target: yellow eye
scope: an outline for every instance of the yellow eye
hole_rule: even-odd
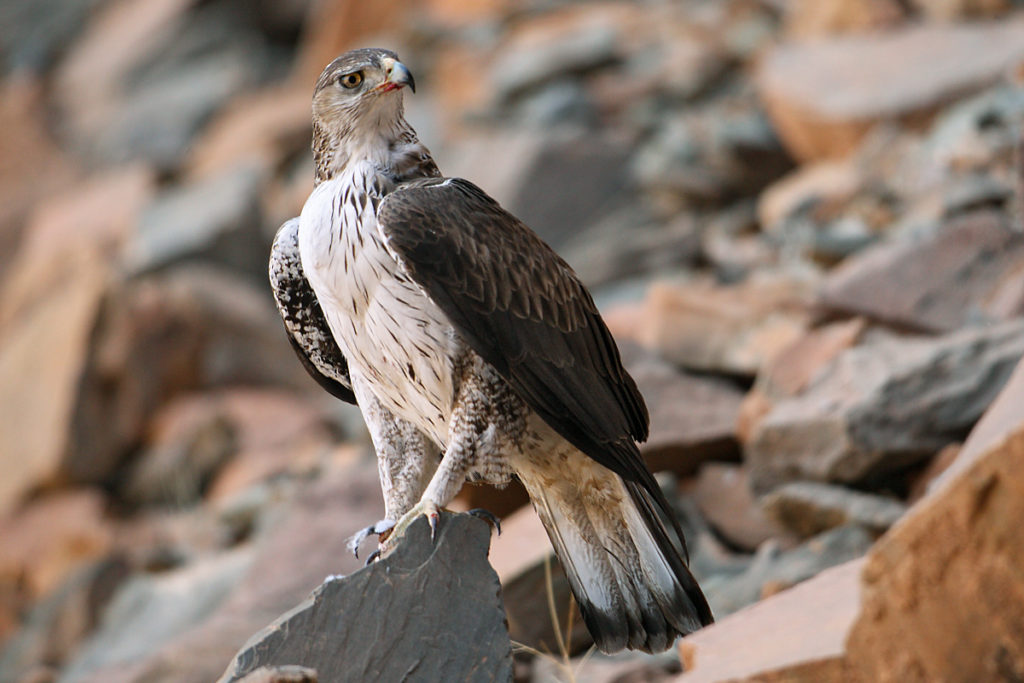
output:
[[[354,72],[346,74],[339,77],[338,81],[340,85],[347,89],[351,89],[360,85],[363,80],[362,72]]]

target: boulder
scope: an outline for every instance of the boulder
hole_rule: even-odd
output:
[[[935,332],[953,331],[969,323],[1003,320],[1024,314],[1024,297],[1019,288],[1020,273],[1024,271],[1024,234],[1012,229],[1006,216],[992,211],[978,211],[956,218],[922,236],[879,244],[847,260],[827,276],[820,291],[818,305],[829,315],[859,315],[907,329]]]
[[[227,266],[248,274],[262,283],[265,277],[270,244],[261,234],[259,201],[265,173],[261,167],[242,163],[212,177],[178,186],[158,197],[142,211],[137,232],[126,258],[128,268],[135,274],[158,270],[182,261],[210,263]]]
[[[664,117],[651,139],[639,149],[631,164],[632,178],[639,186],[669,206],[719,206],[741,198],[754,196],[763,188],[791,169],[792,161],[782,146],[768,119],[755,102],[727,98],[696,108],[681,115]]]
[[[636,327],[623,333],[672,363],[688,369],[751,377],[767,362],[802,334],[807,324],[806,303],[813,285],[805,279],[783,275],[767,275],[753,278],[739,285],[721,286],[700,282],[687,285],[653,284],[648,290],[645,305],[646,311]]]
[[[310,597],[248,640],[219,680],[224,683],[242,680],[249,673],[264,666],[299,665],[321,672],[324,681],[401,680],[413,673],[424,680],[512,680],[511,644],[506,626],[498,578],[487,561],[490,526],[470,516],[443,514],[434,539],[425,519],[416,520],[391,554],[348,577],[329,577]]]
[[[868,551],[874,540],[873,536],[860,525],[847,524],[814,536],[797,546],[785,551],[779,542],[765,542],[742,571],[734,574],[715,574],[700,578],[702,587],[716,618],[722,618],[758,601],[811,578],[829,568],[861,557]]]
[[[724,380],[682,372],[635,344],[620,344],[624,365],[637,383],[647,405],[650,416],[650,437],[641,446],[641,452],[651,471],[669,470],[680,475],[693,474],[701,462],[711,458],[728,459],[738,457],[735,427],[741,399],[740,391]]]
[[[1024,19],[1017,18],[1004,21],[954,26],[926,24],[885,33],[814,42],[784,44],[771,51],[760,64],[756,82],[767,111],[788,150],[798,159],[809,160],[849,155],[865,135],[877,122],[925,117],[942,105],[993,83],[1024,57]]]
[[[810,536],[835,527],[850,523],[858,524],[875,534],[880,535],[899,520],[906,511],[906,506],[897,500],[873,494],[856,491],[838,486],[814,482],[790,482],[776,489],[761,499],[762,508],[767,516],[802,537]]]
[[[43,82],[23,75],[0,82],[0,252],[8,255],[16,253],[33,206],[44,197],[60,194],[79,179],[80,172],[73,160],[60,146],[46,126],[47,103]],[[0,260],[0,280],[4,280],[15,259],[8,257]],[[36,8],[36,3],[27,2],[18,4],[31,14]],[[44,37],[36,35],[29,38],[28,42],[36,46]],[[5,29],[16,27],[17,21],[9,22],[0,20]],[[44,9],[40,6],[37,11],[48,13],[52,7]]]
[[[244,547],[193,562],[179,569],[157,575],[139,575],[129,578],[114,595],[104,611],[98,630],[88,638],[62,673],[62,680],[70,682],[104,680],[98,672],[131,664],[159,650],[175,637],[188,631],[204,621],[229,595],[252,562],[253,549]]]
[[[156,683],[207,683],[217,678],[250,636],[308,597],[327,575],[355,572],[364,564],[345,547],[348,536],[384,515],[375,462],[362,458],[354,460],[348,458],[336,463],[329,459],[309,480],[277,488],[260,507],[251,523],[251,543],[238,549],[251,548],[254,554],[246,572],[235,579],[228,595],[202,622],[163,643],[154,643],[146,655],[133,661],[113,663],[90,674],[89,681],[146,680]],[[152,629],[170,630],[167,624],[153,623]],[[222,514],[229,514],[224,503]]]
[[[787,534],[782,527],[766,516],[756,503],[750,489],[746,469],[740,465],[713,462],[703,464],[694,483],[688,492],[710,525],[729,543],[741,549],[752,551],[771,538],[782,538]]]
[[[72,433],[62,470],[75,481],[100,482],[111,476],[142,440],[143,431],[157,410],[174,396],[195,390],[233,384],[302,386],[315,387],[306,378],[282,331],[279,318],[266,292],[233,274],[195,265],[118,283],[103,303],[102,313],[93,335],[89,358],[80,381],[72,415]]]
[[[745,452],[755,490],[762,492],[794,479],[847,483],[863,482],[923,460],[945,446],[962,439],[993,400],[1024,353],[1024,323],[1018,320],[985,327],[970,328],[935,339],[886,339],[842,352],[800,395],[778,402],[755,428]]]
[[[674,680],[678,683],[694,683],[796,681],[828,683],[846,683],[852,681],[844,655],[844,644],[860,606],[860,576],[864,560],[852,560],[844,564],[824,571],[813,579],[757,603],[681,640],[679,649],[685,672]],[[737,646],[742,643],[742,656],[737,656]]]
[[[751,390],[743,400],[738,418],[737,431],[739,438],[744,442],[749,441],[760,421],[778,401],[798,395],[842,352],[856,345],[864,334],[866,325],[863,319],[855,318],[809,330],[789,344],[763,366]]]
[[[1024,606],[1020,568],[1024,562],[1024,538],[1019,530],[1024,508],[1024,434],[1019,409],[1024,374],[1020,371],[974,431],[954,464],[931,491],[872,549],[864,569],[863,610],[846,643],[849,663],[864,681],[1011,680],[1024,674],[1024,626],[1021,622]]]
[[[852,33],[864,33],[890,29],[907,18],[907,10],[898,0],[796,0],[785,5],[784,28],[787,36],[800,40],[827,38],[831,36]]]
[[[25,615],[20,628],[0,646],[0,681],[33,681],[34,672],[52,671],[66,664],[99,623],[102,611],[113,594],[130,573],[130,567],[123,557],[115,555],[87,564],[70,573],[59,585],[32,605]]]

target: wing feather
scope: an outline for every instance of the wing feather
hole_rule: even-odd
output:
[[[352,388],[346,359],[335,341],[317,298],[305,276],[298,248],[299,219],[293,218],[280,227],[273,243],[269,266],[269,274],[272,291],[292,347],[306,371],[320,386],[339,399],[355,405],[356,399]]]
[[[591,457],[631,481],[638,481],[649,489],[656,485],[641,459],[635,442],[647,439],[649,417],[636,384],[623,367],[617,348],[590,295],[569,266],[530,229],[474,185],[462,179],[434,179],[411,182],[390,193],[378,207],[378,224],[387,247],[407,272],[445,313],[468,344],[507,380],[512,388],[557,432]]]

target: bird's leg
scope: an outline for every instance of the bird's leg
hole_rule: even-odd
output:
[[[387,537],[381,544],[383,555],[394,548],[398,540],[418,517],[426,516],[431,528],[431,538],[435,535],[440,512],[456,495],[465,481],[467,472],[472,459],[473,448],[464,446],[464,442],[459,441],[450,445],[441,462],[430,481],[418,503],[397,521]]]
[[[385,518],[360,530],[348,540],[347,546],[357,557],[360,544],[371,535],[377,535],[382,543],[389,536],[398,519],[413,507],[422,496],[441,458],[437,447],[416,427],[392,414],[369,392],[361,382],[354,382],[353,386],[371,436],[377,455],[378,470],[385,504]],[[370,555],[372,559],[382,548]]]

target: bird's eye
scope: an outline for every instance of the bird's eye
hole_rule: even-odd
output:
[[[357,72],[359,71],[341,75],[338,79],[339,84],[346,89],[352,89],[360,85],[363,80],[362,72]]]

